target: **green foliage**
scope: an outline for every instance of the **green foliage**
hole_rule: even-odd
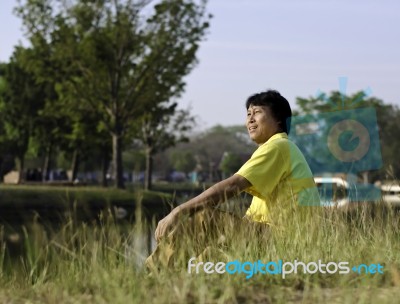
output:
[[[255,144],[249,139],[245,126],[237,126],[227,127],[217,126],[212,128],[211,128],[193,138],[192,143],[184,144],[182,148],[192,151],[199,165],[203,170],[207,170],[211,163],[218,165],[220,162],[225,152],[226,152],[238,155],[246,155],[250,156],[256,148]]]
[[[123,156],[124,168],[131,171],[140,172],[145,170],[145,161],[146,157],[143,151],[142,151],[135,149],[131,149],[133,150],[128,150],[124,152]]]
[[[133,125],[145,126],[144,128],[164,126],[166,117],[174,115],[176,104],[170,104],[171,99],[180,96],[184,88],[184,78],[194,67],[199,43],[205,35],[209,18],[205,12],[205,0],[198,3],[194,1],[170,0],[160,1],[155,4],[153,12],[146,6],[152,1],[100,1],[96,2],[79,0],[67,2],[59,0],[26,0],[17,8],[37,56],[32,65],[37,74],[38,79],[47,82],[53,81],[59,98],[67,111],[57,111],[68,115],[72,129],[68,134],[73,143],[73,150],[81,146],[82,138],[104,137],[103,133],[92,134],[90,130],[106,130],[112,138],[113,150],[113,173],[118,187],[123,187],[122,172],[122,144],[127,138]],[[164,140],[163,146],[174,144],[175,137]],[[56,9],[54,4],[62,5],[60,10]]]
[[[242,159],[239,154],[230,153],[226,152],[228,153],[224,153],[220,166],[220,168],[225,175],[228,176],[238,171],[243,164],[244,163]]]
[[[197,163],[195,158],[192,152],[188,151],[174,151],[171,156],[173,167],[177,170],[183,172],[188,173],[194,170],[196,166]]]
[[[161,152],[170,147],[174,146],[180,142],[185,142],[189,141],[188,134],[195,122],[194,119],[187,110],[175,110],[177,104],[175,103],[166,108],[158,107],[143,115],[140,127],[141,127],[141,131],[135,136],[138,138],[141,148],[144,150],[146,157],[145,189],[150,189],[151,185],[153,166],[153,156],[157,153]]]
[[[18,160],[19,169],[23,170],[24,159],[29,147],[30,140],[35,134],[41,121],[41,114],[45,106],[46,92],[41,84],[38,84],[34,74],[25,68],[24,64],[30,57],[30,51],[20,47],[16,47],[10,62],[3,66],[3,89],[0,93],[1,97],[0,115],[5,129],[4,139],[8,148]]]

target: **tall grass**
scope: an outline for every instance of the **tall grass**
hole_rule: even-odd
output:
[[[258,226],[240,222],[211,225],[202,239],[201,233],[182,233],[176,252],[176,263],[171,267],[163,267],[158,271],[149,273],[143,266],[143,259],[147,254],[147,234],[156,225],[142,220],[140,206],[136,212],[137,219],[134,224],[116,222],[110,214],[104,213],[99,224],[79,223],[70,218],[56,230],[37,221],[30,222],[17,232],[10,233],[5,226],[0,233],[5,241],[0,248],[0,302],[61,303],[239,303],[243,302],[270,303],[316,303],[320,302],[339,303],[392,303],[400,294],[400,218],[396,211],[381,205],[365,205],[346,211],[316,207],[293,206],[273,215],[276,220],[274,225],[260,235]],[[236,260],[245,261],[293,261],[312,262],[347,261],[351,265],[377,263],[384,265],[384,274],[306,274],[300,271],[283,279],[280,275],[256,274],[248,280],[245,274],[222,274],[188,273],[187,267],[188,257],[197,256],[207,244],[212,246],[202,260],[211,262]],[[191,222],[184,220],[183,225],[190,231]]]

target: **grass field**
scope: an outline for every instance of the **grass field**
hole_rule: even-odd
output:
[[[142,216],[141,210],[137,209],[135,222],[118,223],[111,217],[103,217],[98,224],[77,223],[72,219],[65,221],[58,229],[50,229],[39,222],[32,221],[23,228],[19,236],[23,241],[13,243],[13,239],[1,243],[0,254],[0,303],[243,303],[395,303],[400,295],[400,216],[394,210],[381,206],[366,205],[347,213],[332,209],[294,206],[275,216],[280,224],[272,227],[269,232],[260,238],[251,228],[238,227],[225,235],[231,246],[220,246],[215,256],[211,253],[208,261],[217,262],[221,259],[247,261],[296,261],[311,262],[346,261],[351,265],[378,263],[383,266],[383,274],[350,273],[346,274],[306,274],[302,272],[290,274],[284,279],[280,275],[258,274],[246,280],[246,274],[225,274],[188,273],[186,254],[199,245],[195,235],[183,235],[185,248],[179,248],[177,264],[173,267],[161,268],[159,272],[148,273],[140,262],[146,252],[139,241],[154,223],[139,220]],[[0,234],[3,235],[7,227],[3,226]]]

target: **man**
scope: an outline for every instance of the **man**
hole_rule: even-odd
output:
[[[277,225],[282,218],[273,216],[272,210],[281,210],[294,203],[305,205],[315,205],[319,203],[319,198],[311,171],[304,157],[295,144],[288,140],[288,134],[290,130],[290,118],[292,114],[288,101],[276,91],[270,90],[249,97],[246,103],[247,115],[246,125],[250,138],[259,146],[252,156],[239,170],[236,174],[214,185],[196,197],[173,209],[170,214],[159,222],[155,232],[156,241],[161,241],[184,214],[189,214],[212,207],[244,191],[254,196],[252,202],[246,213],[246,218],[250,221],[264,223],[268,225]]]

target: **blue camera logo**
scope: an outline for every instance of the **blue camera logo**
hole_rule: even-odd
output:
[[[361,107],[362,103],[358,102],[359,103],[345,106],[344,103],[328,112],[322,112],[314,114],[291,117],[291,127],[290,138],[299,148],[303,153],[314,175],[329,176],[333,176],[338,173],[345,174],[349,177],[347,184],[352,184],[351,188],[356,190],[346,189],[347,196],[348,201],[374,201],[380,198],[380,191],[371,185],[361,184],[355,183],[352,177],[356,176],[360,173],[367,171],[380,169],[382,166],[382,160],[376,111],[373,107]],[[325,193],[333,193],[333,191],[325,191]]]

